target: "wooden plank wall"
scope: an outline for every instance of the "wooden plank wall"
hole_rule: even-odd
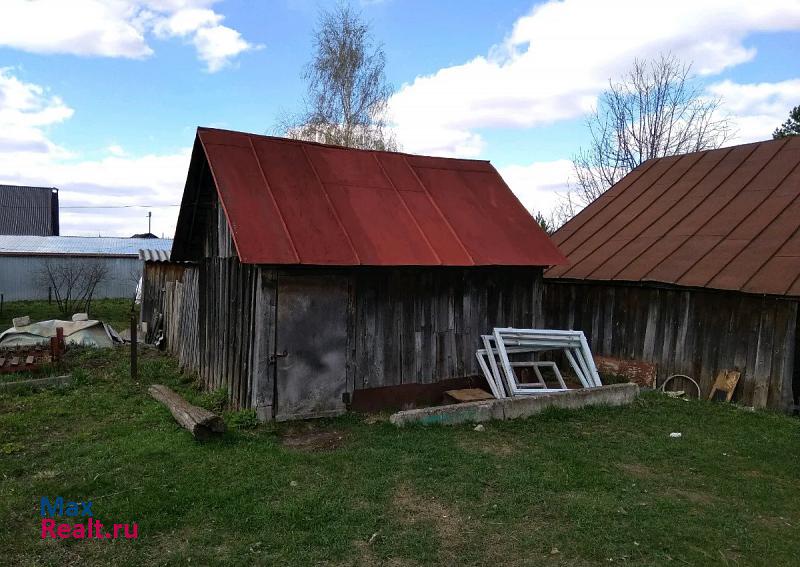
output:
[[[361,267],[352,271],[354,289],[350,307],[351,317],[348,350],[348,385],[355,390],[414,383],[421,384],[481,374],[474,352],[481,346],[480,335],[489,333],[496,326],[531,327],[539,317],[542,269],[529,267],[453,268],[375,268]]]
[[[164,298],[167,282],[180,281],[187,264],[182,264],[162,262],[145,262],[142,279],[142,289],[140,311],[140,321],[148,323],[148,328],[152,328],[158,313],[162,312],[164,308]]]
[[[208,390],[226,389],[232,408],[253,407],[254,396],[252,370],[254,355],[263,370],[263,354],[258,351],[259,341],[255,341],[257,296],[260,292],[261,282],[259,267],[240,264],[235,258],[220,258],[206,260],[185,270],[182,281],[167,284],[164,302],[165,332],[168,350],[177,357],[182,370],[196,372],[203,387]]]
[[[255,341],[254,337],[256,302],[255,298],[260,281],[258,266],[240,264],[236,258],[216,258],[204,260],[200,265],[198,285],[199,292],[198,305],[198,340],[200,355],[198,373],[205,388],[209,390],[226,389],[232,408],[251,408],[253,395],[251,370]]]
[[[659,383],[674,373],[688,374],[700,383],[703,395],[707,397],[717,371],[737,367],[743,374],[734,399],[753,406],[785,410],[792,400],[798,307],[798,301],[736,293],[597,283],[582,283],[545,280],[543,299],[544,327],[584,330],[595,354],[657,363]]]
[[[541,316],[542,271],[538,268],[357,268],[353,269],[297,268],[296,271],[349,277],[351,289],[346,325],[348,332],[347,357],[348,391],[406,384],[424,384],[480,374],[474,351],[481,346],[480,337],[496,326],[531,327]],[[227,388],[233,407],[256,407],[263,419],[270,419],[275,381],[269,360],[275,341],[276,285],[281,273],[291,273],[295,270],[243,265],[234,258],[207,259],[185,272],[183,281],[167,286],[165,305],[168,346],[184,368],[197,372],[205,389]]]

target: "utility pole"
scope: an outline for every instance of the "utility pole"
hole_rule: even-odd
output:
[[[151,233],[151,224],[152,212],[150,211],[149,210],[147,215],[148,217],[148,233]]]

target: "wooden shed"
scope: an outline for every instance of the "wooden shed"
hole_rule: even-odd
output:
[[[742,374],[734,399],[756,407],[788,409],[800,394],[800,350],[798,346],[798,302],[800,298],[800,136],[646,161],[556,232],[553,239],[571,263],[547,270],[544,299],[546,323],[552,327],[582,329],[589,338],[594,352],[613,357],[657,363],[659,382],[676,373],[689,375],[700,383],[703,395],[708,395],[714,376],[723,369],[738,369]]]
[[[488,162],[359,150],[200,127],[197,132],[172,252],[172,261],[191,262],[176,281],[165,283],[164,309],[169,348],[178,354],[184,367],[197,371],[206,388],[226,388],[235,407],[255,408],[262,419],[287,419],[334,415],[346,409],[428,404],[439,399],[443,390],[482,381],[475,357],[480,335],[499,325],[529,327],[540,317],[543,267],[560,264],[564,258]]]

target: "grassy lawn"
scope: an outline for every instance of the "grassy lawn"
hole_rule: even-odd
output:
[[[0,315],[0,332],[11,327],[13,318],[27,315],[31,316],[31,322],[63,318],[54,300],[51,305],[44,301],[17,301],[15,302],[6,302]],[[131,299],[97,299],[92,302],[89,318],[98,319],[110,324],[118,332],[130,327],[130,315]]]
[[[683,402],[650,393],[628,408],[594,408],[578,412],[554,411],[526,420],[486,424],[481,433],[468,426],[395,428],[382,419],[355,415],[310,423],[253,426],[249,412],[225,412],[227,422],[238,425],[220,440],[199,444],[175,424],[167,410],[146,395],[147,383],[167,383],[194,401],[213,408],[221,397],[197,392],[169,358],[151,351],[143,357],[139,382],[127,378],[127,349],[110,351],[72,349],[67,362],[77,381],[66,389],[0,396],[0,563],[11,565],[95,564],[100,565],[377,565],[524,565],[665,564],[796,565],[800,551],[800,419],[705,402]],[[44,541],[40,539],[39,498],[60,496],[70,500],[92,500],[94,517],[105,524],[138,522],[138,540]],[[672,431],[683,432],[680,439],[668,438]]]

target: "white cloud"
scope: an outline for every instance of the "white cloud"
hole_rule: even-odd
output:
[[[0,45],[35,53],[62,53],[84,56],[118,57],[138,59],[150,56],[154,52],[147,40],[149,35],[164,39],[176,37],[188,39],[209,72],[215,72],[230,64],[238,54],[261,47],[244,40],[239,32],[222,24],[224,17],[210,8],[218,0],[69,0],[4,0],[0,20]]]
[[[399,140],[406,150],[443,155],[473,156],[480,153],[483,143],[477,129],[491,127],[526,128],[581,116],[591,108],[610,78],[626,70],[635,57],[644,58],[667,52],[694,63],[696,70],[705,75],[712,75],[753,58],[756,51],[742,43],[747,35],[758,32],[800,29],[800,0],[784,0],[678,0],[668,3],[646,3],[639,0],[565,0],[548,2],[538,6],[528,15],[519,19],[504,42],[491,48],[488,55],[420,77],[402,87],[390,104]]]
[[[508,185],[525,207],[532,213],[542,212],[546,217],[555,209],[561,198],[567,191],[568,187],[567,183],[572,171],[572,164],[570,160],[562,159],[553,161],[537,162],[527,165],[512,165],[499,168],[499,172]]]
[[[734,143],[743,143],[769,139],[773,131],[787,119],[790,111],[800,100],[800,78],[772,83],[767,82],[748,84],[741,84],[726,80],[709,86],[708,90],[723,100],[722,109],[729,114],[737,134]]]
[[[113,144],[104,149],[109,155],[101,159],[85,160],[50,140],[48,129],[70,119],[74,111],[59,98],[41,86],[23,81],[12,74],[12,69],[0,69],[0,183],[54,186],[61,188],[60,204],[65,207],[79,206],[136,205],[144,204],[152,207],[154,232],[173,235],[178,207],[166,207],[180,202],[191,150],[184,147],[164,155],[129,156],[120,145]],[[145,209],[66,209],[62,210],[61,225],[63,234],[113,235],[128,236],[146,229]]]

